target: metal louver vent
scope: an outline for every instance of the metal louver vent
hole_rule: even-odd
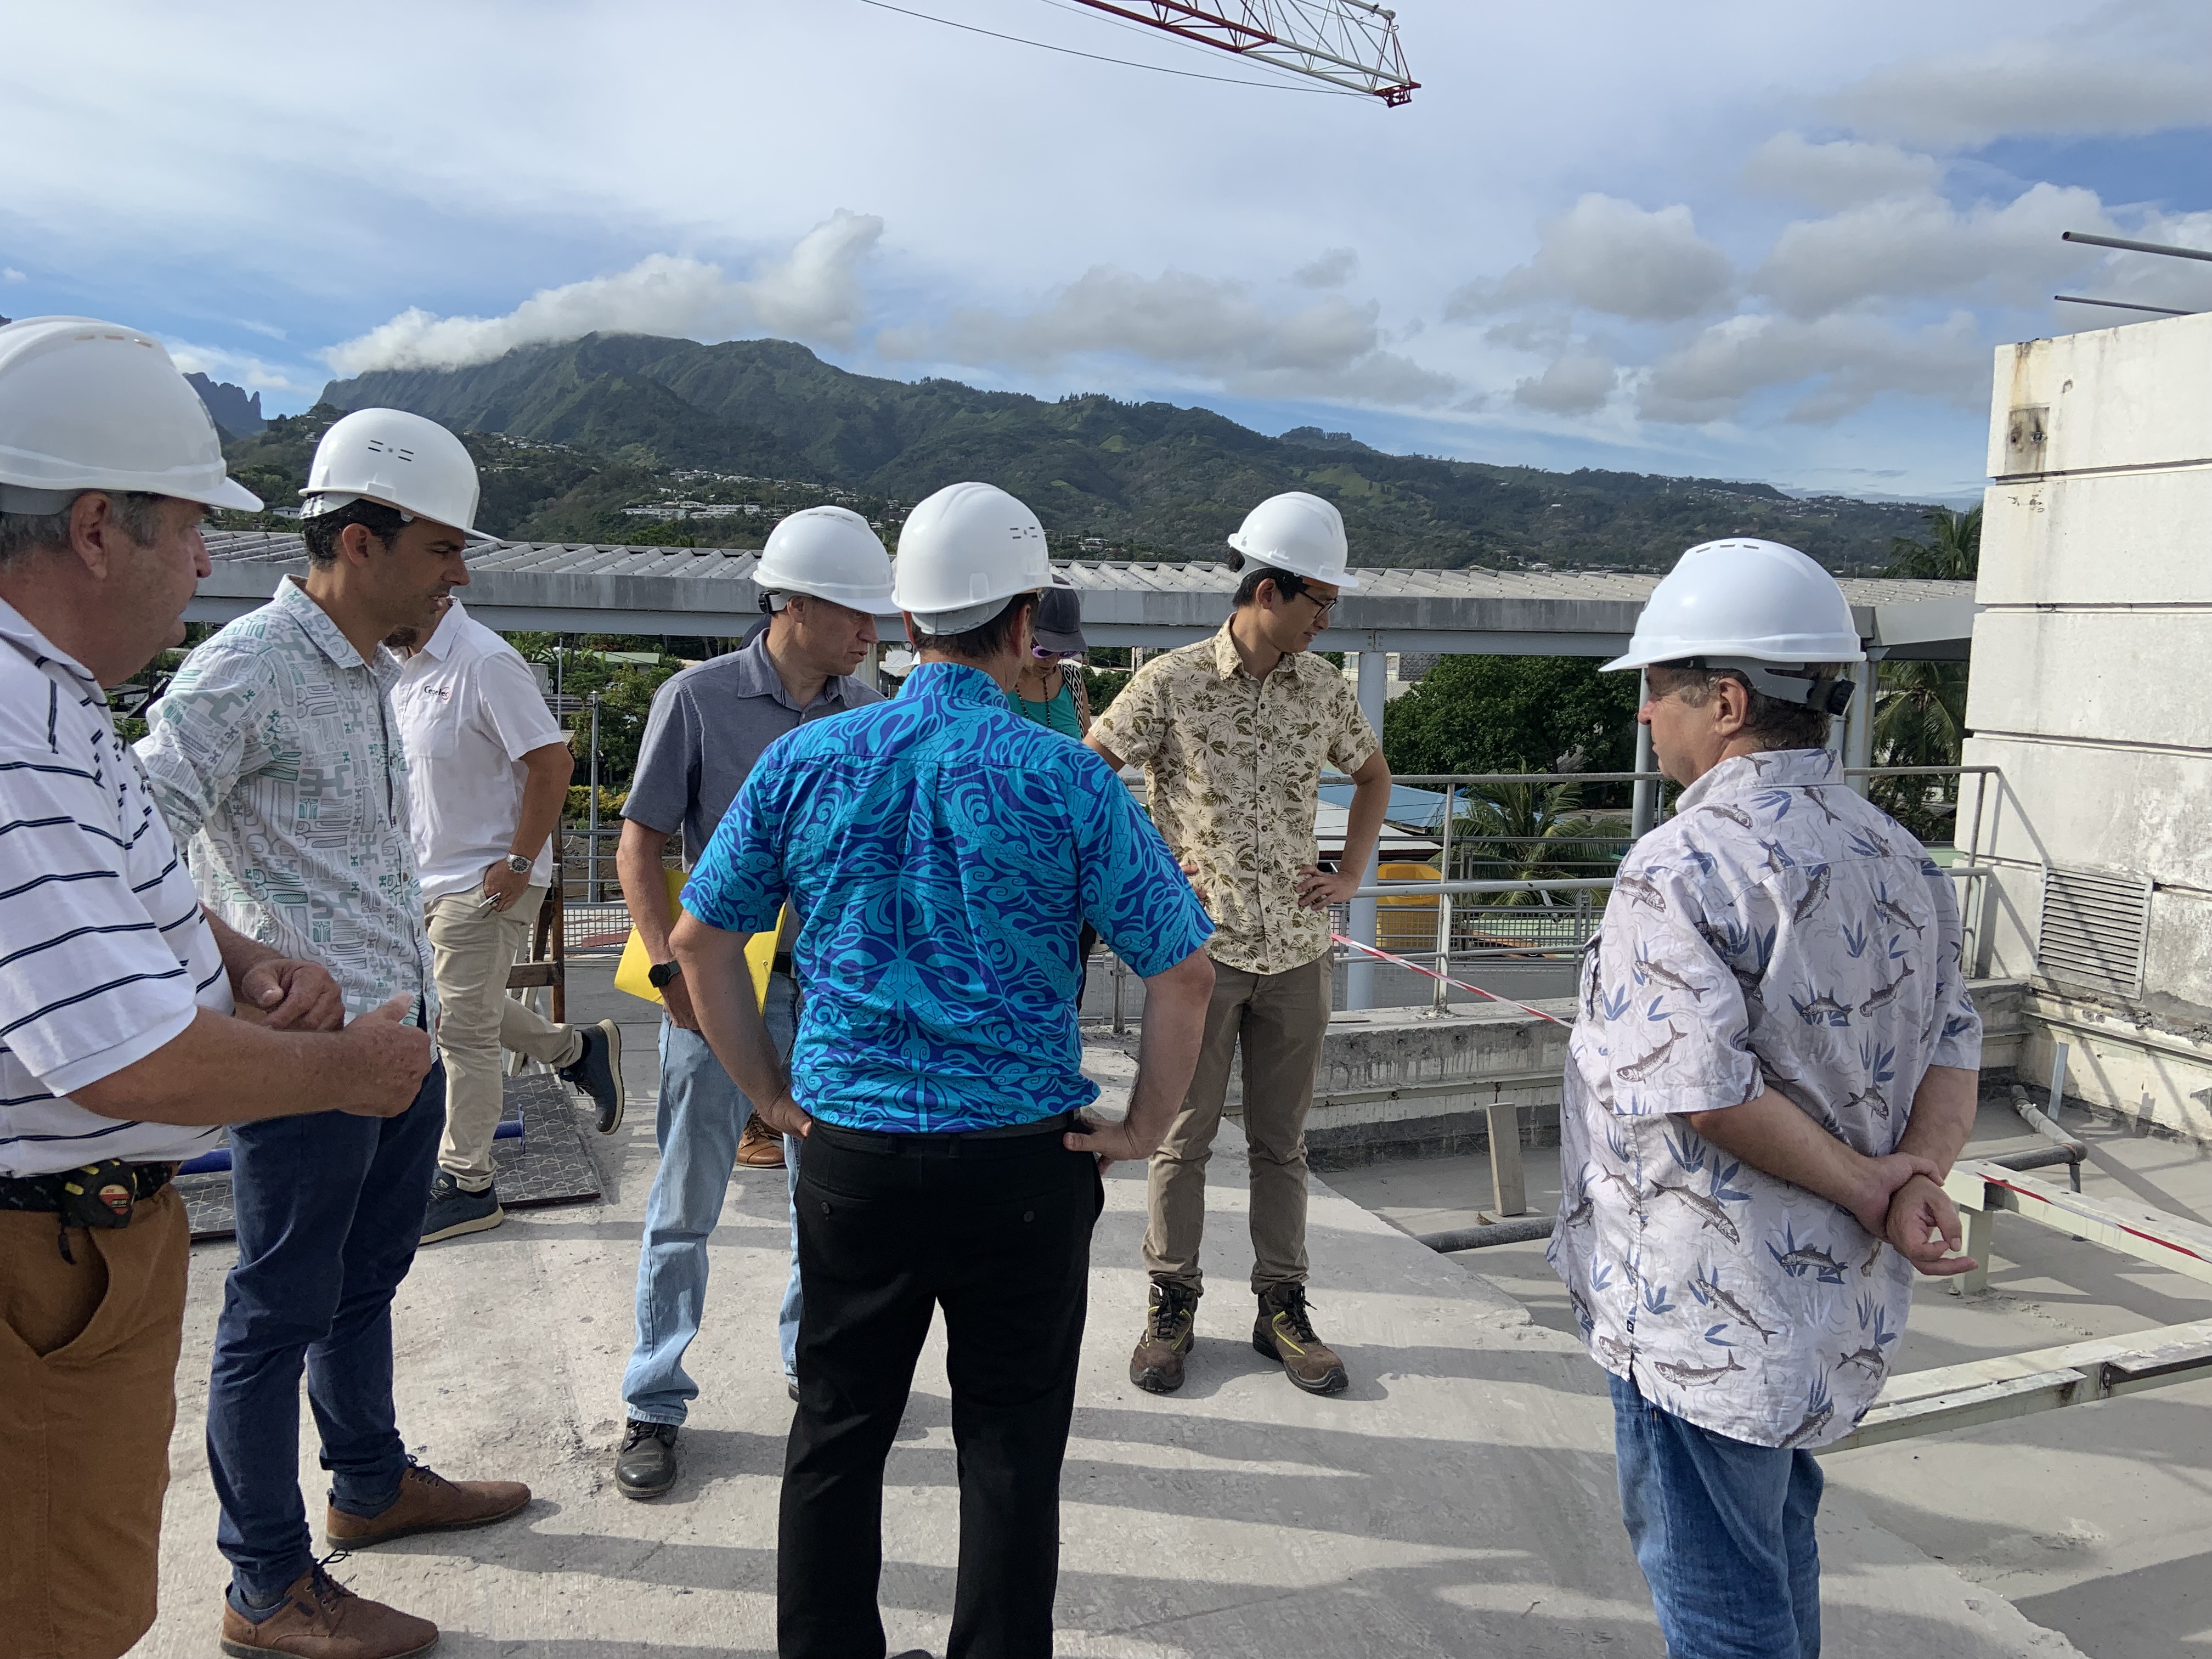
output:
[[[2045,975],[2131,999],[2142,995],[2147,915],[2151,886],[2148,878],[2108,871],[2053,867],[2045,871],[2038,957],[2039,969]]]

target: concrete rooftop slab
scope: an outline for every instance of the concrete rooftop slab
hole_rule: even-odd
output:
[[[1066,1471],[1060,1652],[1132,1658],[1393,1655],[1661,1655],[1646,1593],[1620,1528],[1602,1379],[1574,1343],[1459,1261],[1436,1256],[1379,1217],[1316,1182],[1311,1215],[1316,1311],[1356,1378],[1348,1397],[1318,1401],[1296,1392],[1249,1347],[1241,1146],[1232,1128],[1222,1135],[1210,1208],[1215,1279],[1185,1391],[1164,1401],[1133,1389],[1124,1368],[1141,1316],[1141,1172],[1116,1170],[1095,1246],[1091,1326]],[[774,1314],[787,1260],[781,1174],[739,1172],[714,1243],[709,1316],[690,1361],[705,1389],[684,1437],[684,1476],[668,1498],[637,1504],[611,1486],[639,1222],[652,1170],[650,1026],[629,1024],[633,1117],[603,1143],[606,1203],[514,1214],[503,1228],[424,1250],[397,1305],[401,1418],[410,1450],[448,1475],[526,1479],[537,1500],[514,1523],[361,1553],[337,1569],[356,1589],[439,1621],[445,1654],[567,1659],[690,1659],[773,1652],[775,1508],[789,1411],[774,1352]],[[1882,1528],[1846,1492],[1823,1516],[1831,1652],[1851,1655],[2069,1656],[2077,1650]],[[932,1347],[886,1474],[884,1603],[892,1645],[942,1648],[951,1601],[957,1492],[940,1348]],[[210,1653],[224,1577],[200,1433],[210,1342],[230,1246],[195,1250],[162,1566],[162,1616],[136,1654],[169,1659]],[[1126,1088],[1129,1060],[1103,1047],[1091,1056],[1103,1081]],[[319,1518],[323,1480],[304,1435],[301,1479]],[[599,999],[584,984],[574,994],[589,1018]]]

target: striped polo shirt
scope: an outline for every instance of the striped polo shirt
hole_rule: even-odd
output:
[[[112,1158],[146,1162],[185,1160],[213,1142],[221,1130],[105,1118],[74,1103],[67,1096],[150,1054],[185,1031],[199,1006],[231,1012],[232,992],[189,873],[128,750],[118,738],[97,681],[8,605],[0,601],[0,1176],[48,1174]]]

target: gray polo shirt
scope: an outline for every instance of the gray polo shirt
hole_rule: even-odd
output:
[[[770,744],[803,722],[883,701],[881,695],[852,676],[830,678],[813,703],[803,710],[788,695],[769,656],[765,629],[744,648],[681,671],[663,685],[653,698],[623,817],[665,834],[682,830],[684,867],[693,866],[753,766]]]

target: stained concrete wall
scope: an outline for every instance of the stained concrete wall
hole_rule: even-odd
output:
[[[2032,1030],[2024,1070],[2047,1066],[2052,1041],[2075,1045],[2072,1089],[2084,1098],[2199,1138],[2212,1138],[2212,700],[2202,690],[2212,608],[2212,314],[2148,322],[2002,348],[1997,353],[1968,726],[1966,762],[2002,767],[2004,783],[1985,798],[1984,847],[1998,869],[1988,896],[1988,971],[2006,977],[2038,975],[2044,870],[2052,863],[2150,878],[2143,998],[2131,1004],[2039,981],[2024,1006]]]

